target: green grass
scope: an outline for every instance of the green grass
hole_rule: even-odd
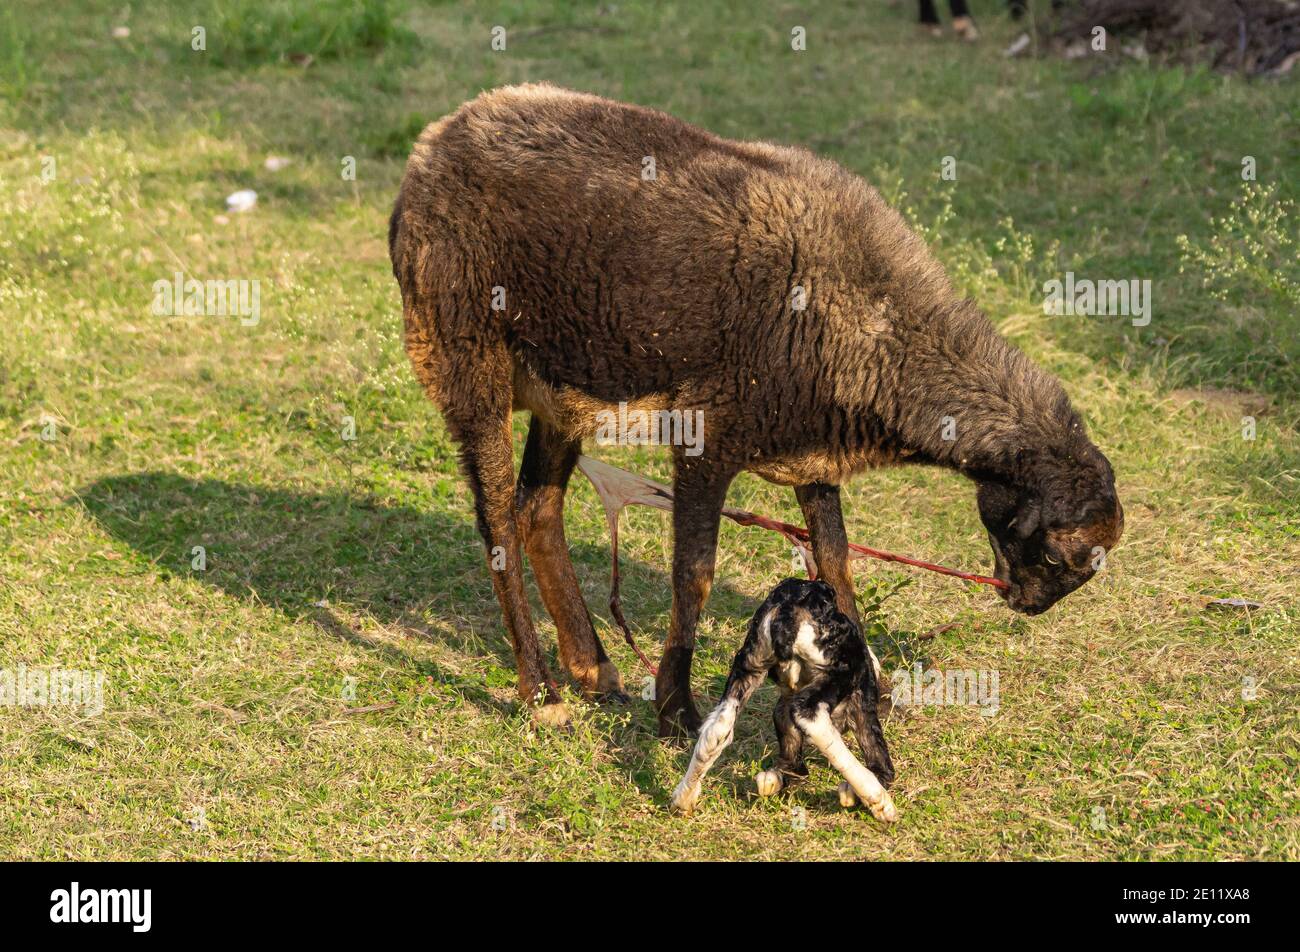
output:
[[[253,64],[291,62],[309,57],[315,60],[367,58],[412,48],[418,39],[414,33],[399,25],[397,3],[386,0],[367,0],[363,3],[335,0],[306,4],[285,0],[235,0],[214,5],[213,45],[208,48],[208,61],[217,65],[246,67]],[[180,55],[190,59],[187,50]]]
[[[1120,60],[1004,60],[999,51],[1014,35],[996,3],[981,3],[986,39],[975,47],[918,38],[909,7],[828,2],[811,13],[781,4],[464,4],[149,4],[16,2],[0,14],[0,662],[104,671],[105,712],[85,718],[59,708],[0,707],[0,857],[63,858],[1300,858],[1296,685],[1300,682],[1300,322],[1294,300],[1300,129],[1296,81],[1259,83]],[[834,776],[818,760],[808,786],[767,802],[753,797],[751,776],[773,751],[770,687],[761,689],[689,821],[665,810],[688,753],[656,741],[648,703],[617,711],[577,704],[573,733],[537,732],[515,704],[511,661],[451,443],[406,365],[385,242],[387,216],[413,134],[484,87],[536,78],[659,107],[727,136],[804,144],[866,176],[915,220],[957,281],[1011,337],[1063,380],[1117,470],[1129,527],[1104,576],[1038,619],[1013,617],[987,592],[925,575],[882,604],[873,639],[888,664],[999,671],[1002,706],[993,718],[966,707],[921,707],[888,723],[901,821],[891,829],[837,807]],[[969,485],[946,473],[907,469],[866,475],[846,491],[851,538],[973,569],[988,564]],[[704,705],[715,699],[751,611],[791,562],[777,536],[724,526],[716,587],[701,626],[694,686]],[[637,509],[624,516],[625,605],[644,645],[661,642],[667,625],[669,542],[664,514]],[[592,489],[576,476],[567,519],[576,568],[604,640],[636,694],[643,676],[604,614],[608,566],[603,516]],[[1044,316],[1041,283],[1070,269],[1083,277],[1152,279],[1153,322]],[[153,283],[179,270],[193,277],[261,281],[261,321],[152,314]],[[796,520],[792,495],[747,476],[732,487],[732,503]],[[1235,210],[1245,155],[1254,156],[1267,208]],[[607,460],[664,479],[663,454],[601,450]],[[1266,604],[1251,614],[1205,611],[1207,598],[1237,595]],[[255,210],[221,220],[227,193],[253,187]],[[910,575],[858,562],[884,588]],[[549,651],[555,634],[534,593],[534,612]],[[808,27],[808,51],[789,51],[791,26]],[[507,26],[507,51],[490,50],[490,29]],[[207,28],[207,52],[189,49],[193,26]],[[957,181],[940,180],[941,159],[957,158]],[[277,173],[262,166],[271,153],[292,159]],[[206,548],[206,572],[191,569],[194,546]],[[1242,416],[1256,417],[1256,439],[1242,439]]]

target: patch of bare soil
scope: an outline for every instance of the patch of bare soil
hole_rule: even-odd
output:
[[[1272,410],[1273,399],[1267,394],[1213,387],[1185,388],[1172,391],[1169,395],[1180,404],[1199,402],[1214,410],[1230,415],[1244,414],[1254,416],[1265,416]]]
[[[1072,51],[1087,49],[1097,25],[1106,28],[1108,42],[1118,38],[1127,52],[1138,42],[1145,53],[1190,63],[1208,62],[1213,68],[1255,75],[1279,75],[1289,72],[1300,59],[1300,3],[1295,0],[1075,0],[1044,26],[1044,39],[1070,56]]]

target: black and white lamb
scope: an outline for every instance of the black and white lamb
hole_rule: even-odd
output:
[[[759,795],[772,796],[788,783],[808,776],[802,753],[805,739],[811,742],[846,780],[839,787],[840,803],[847,807],[864,802],[879,821],[894,822],[898,813],[887,789],[895,774],[877,714],[877,680],[860,627],[837,607],[834,589],[826,582],[790,578],[780,583],[753,615],[744,644],[733,661],[721,702],[704,721],[688,769],[672,796],[672,808],[688,814],[699,800],[703,778],[732,740],[738,713],[766,674],[782,692],[773,714],[780,752],[774,765],[755,776]],[[846,727],[853,727],[866,766],[856,758],[841,736]]]

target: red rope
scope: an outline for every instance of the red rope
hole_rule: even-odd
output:
[[[579,465],[595,486],[604,506],[611,537],[612,560],[610,610],[627,643],[650,673],[657,677],[657,669],[637,646],[621,608],[618,548],[618,516],[624,506],[632,502],[672,511],[673,493],[666,487],[624,470],[580,456]],[[862,556],[910,565],[941,574],[1001,589],[1009,589],[1008,583],[996,578],[963,572],[933,563],[848,542],[848,549]],[[738,524],[759,526],[782,534],[795,546],[805,548],[810,541],[808,529],[744,510],[725,507],[722,514]]]
[[[996,578],[963,572],[937,564],[849,542],[847,548],[862,555],[880,560],[903,563],[945,575],[992,586],[1001,589],[1009,589],[1009,583]],[[807,529],[742,510],[728,510],[726,514],[739,524],[760,526],[781,533],[793,542],[810,542],[810,535]]]

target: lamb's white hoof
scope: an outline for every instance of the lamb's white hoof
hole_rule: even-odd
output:
[[[855,808],[858,804],[858,799],[850,784],[846,782],[840,782],[838,789],[838,796],[840,804],[843,808],[848,809]]]
[[[870,804],[870,808],[873,816],[878,820],[882,822],[892,823],[896,821],[898,816],[896,807],[889,793],[885,792],[882,796],[881,800],[874,804]]]
[[[779,770],[770,769],[759,772],[755,777],[755,783],[759,797],[766,797],[774,795],[780,791],[783,785],[783,779]]]
[[[694,809],[700,799],[700,792],[698,788],[688,788],[684,784],[680,784],[675,790],[671,799],[671,808],[673,812],[682,815],[689,815]]]

